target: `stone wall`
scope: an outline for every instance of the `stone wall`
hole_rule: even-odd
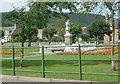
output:
[[[5,43],[1,46],[21,46],[21,43],[19,42],[8,42],[6,43]],[[45,45],[49,45],[49,43],[47,42],[32,42],[31,45],[32,46]],[[64,42],[51,42],[51,45],[57,45],[64,44]],[[26,42],[25,41],[24,46],[28,46],[28,42]]]

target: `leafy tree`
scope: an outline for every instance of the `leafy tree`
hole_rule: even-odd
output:
[[[106,34],[110,36],[110,35],[112,32],[109,27],[110,26],[103,21],[97,20],[96,21],[92,23],[89,27],[89,30],[88,30],[91,37],[96,38],[96,42],[99,43],[100,38],[102,41],[105,33]]]
[[[38,27],[37,28],[41,29],[45,27],[47,25],[48,21],[48,19],[52,16],[57,17],[64,16],[63,12],[62,14],[63,10],[62,12],[63,9],[68,9],[72,12],[76,10],[76,6],[75,6],[74,2],[30,2],[29,5],[30,11],[34,14],[33,18],[34,16],[33,22],[34,20],[34,24]]]
[[[37,2],[33,2],[29,4],[30,10],[28,11],[32,12],[33,16],[33,18],[32,23],[33,21],[34,25],[36,25],[38,29],[42,29],[43,28],[47,25],[48,21],[49,17],[50,19],[51,13],[51,12],[48,8],[45,2],[41,3],[43,2],[39,3]]]
[[[45,27],[43,31],[44,33],[44,37],[46,40],[47,38],[50,46],[51,41],[54,36],[54,34],[58,33],[57,32],[56,27],[55,29],[54,25],[48,24],[46,28]]]
[[[33,42],[37,42],[38,41],[38,37],[35,35],[34,34],[31,38],[32,43]]]
[[[27,38],[28,42],[28,46],[31,46],[32,37],[35,36],[37,36],[37,32],[36,27],[32,26],[28,28],[25,28],[25,37]]]
[[[12,11],[11,15],[10,15],[13,20],[13,22],[17,23],[16,22],[20,25],[18,26],[22,28],[21,30],[22,30],[20,34],[22,38],[22,45],[20,46],[24,47],[24,43],[26,39],[25,37],[25,33],[24,32],[26,31],[24,31],[26,24],[25,25],[26,21],[26,15],[25,8],[21,8],[21,9],[16,8]],[[21,51],[22,53],[20,63],[20,67],[23,67],[23,61],[24,53],[24,49],[23,47]]]
[[[60,40],[60,38],[62,42],[63,41],[65,32],[65,23],[67,18],[66,17],[62,17],[59,19],[57,19],[56,23],[54,25],[57,30],[58,39]]]
[[[11,12],[10,17],[14,20],[12,21],[16,23],[17,21],[17,23],[21,29],[21,31],[20,35],[22,38],[22,45],[20,46],[24,47],[24,43],[27,38],[31,41],[30,38],[32,34],[33,35],[31,32],[34,30],[31,30],[32,28],[31,29],[32,25],[32,13],[28,11],[26,12],[25,8],[23,7],[19,9],[17,8],[16,8]],[[20,64],[21,68],[23,65],[22,66],[23,63],[23,59],[22,61],[24,54],[24,50],[22,47],[22,52]],[[31,34],[31,35],[27,35],[30,34]],[[30,47],[30,44],[29,45]]]
[[[2,14],[2,27],[4,27],[13,26],[14,24],[12,20],[13,19],[9,17],[9,16],[11,12],[5,12],[0,14]]]
[[[22,30],[20,35],[22,36],[22,48],[24,45],[25,40],[29,39],[28,40],[29,42],[28,46],[31,46],[31,39],[32,35],[37,34],[36,26],[34,26],[33,17],[34,19],[33,15],[34,15],[32,11],[24,11],[27,9],[23,8],[20,9],[17,8],[15,9],[11,12],[11,15],[10,15],[14,22],[17,22],[20,28],[21,26]]]
[[[80,37],[81,37],[83,41],[88,41],[86,42],[90,41],[90,35],[86,34],[81,34]]]
[[[71,23],[70,27],[70,31],[72,35],[72,42],[74,43],[79,40],[77,39],[79,38],[82,31],[82,28],[80,27],[81,26],[73,23]]]

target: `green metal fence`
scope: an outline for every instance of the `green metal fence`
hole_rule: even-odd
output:
[[[17,75],[16,74],[16,71],[25,72],[35,72],[42,73],[42,78],[46,78],[46,73],[53,73],[58,74],[56,73],[63,74],[78,74],[79,75],[79,79],[82,80],[83,80],[83,74],[94,75],[110,76],[120,76],[119,72],[118,74],[111,74],[99,73],[93,72],[95,73],[88,72],[84,72],[82,68],[82,61],[113,61],[109,59],[82,59],[81,56],[82,56],[81,49],[83,47],[93,47],[94,46],[98,47],[111,46],[115,46],[113,47],[117,46],[119,50],[120,45],[116,44],[112,45],[82,45],[81,47],[80,43],[78,46],[66,46],[69,47],[78,47],[78,60],[74,59],[53,59],[56,60],[74,60],[78,61],[79,67],[78,65],[79,69],[79,72],[62,72],[58,71],[58,72],[53,71],[49,71],[45,70],[45,65],[46,67],[45,62],[46,61],[48,60],[45,60],[45,48],[49,48],[52,46],[47,46],[33,47],[29,47],[30,48],[32,49],[33,48],[41,48],[42,53],[41,51],[40,56],[42,56],[42,59],[37,59],[35,60],[40,60],[42,65],[40,66],[42,66],[42,70],[38,72],[39,71],[31,70],[16,70],[16,69],[15,65],[16,67],[15,59],[16,61],[15,54],[15,49],[20,49],[24,48],[22,49],[28,48],[28,47],[17,47],[12,46],[11,51],[12,49],[12,59],[7,58],[9,59],[4,59],[4,58],[1,60],[12,60],[12,70],[13,76]],[[7,71],[11,70],[11,69],[3,69],[3,71],[7,70]],[[57,47],[67,47],[65,46],[54,46]],[[115,59],[114,61],[120,61],[119,59]],[[30,60],[28,59],[21,59],[24,60]],[[4,46],[3,49],[5,49]],[[53,45],[52,47],[54,47]],[[114,53],[113,51],[112,53]]]

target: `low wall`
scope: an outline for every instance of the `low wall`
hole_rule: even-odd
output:
[[[6,42],[8,43],[3,43],[3,46],[14,46],[12,45],[17,46],[21,46],[22,43],[20,42]],[[50,45],[49,44],[48,42],[31,42],[31,46],[46,45]],[[64,42],[51,42],[51,45],[55,45],[64,44]],[[26,42],[25,41],[24,46],[28,46],[28,42]]]

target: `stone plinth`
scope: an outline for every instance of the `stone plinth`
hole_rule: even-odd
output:
[[[65,45],[72,45],[72,34],[68,33],[67,32],[64,36],[65,40]]]

